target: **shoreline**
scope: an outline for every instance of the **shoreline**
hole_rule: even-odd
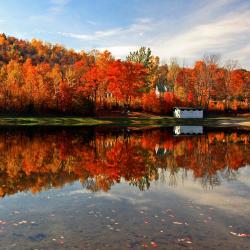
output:
[[[5,116],[0,118],[0,127],[7,126],[98,126],[102,125],[109,126],[134,126],[139,127],[143,126],[166,127],[185,125],[194,126],[219,127],[243,127],[250,128],[250,117],[224,117],[226,116],[209,117],[201,119],[180,119],[168,116],[160,116],[140,117],[136,116],[112,117],[105,116],[99,117],[49,117],[24,116]]]

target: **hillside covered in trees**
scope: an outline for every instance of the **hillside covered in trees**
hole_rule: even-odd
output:
[[[237,63],[233,61],[228,62],[221,66],[217,55],[206,55],[203,59],[196,62],[193,67],[180,66],[174,58],[167,64],[160,64],[160,59],[151,54],[151,50],[143,47],[137,51],[130,53],[125,60],[115,59],[109,51],[102,52],[95,50],[89,52],[69,50],[58,44],[54,45],[37,40],[27,41],[0,34],[0,114],[33,114],[90,115],[102,110],[123,110],[127,107],[131,110],[143,111],[164,114],[169,114],[174,106],[181,106],[202,107],[212,112],[237,111],[248,112],[250,107],[250,71],[237,68]]]

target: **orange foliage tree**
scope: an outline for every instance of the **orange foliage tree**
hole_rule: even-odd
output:
[[[107,51],[102,52],[95,50],[89,52],[69,50],[58,44],[54,45],[34,39],[31,42],[0,34],[0,113],[15,114],[76,114],[80,115],[93,113],[105,109],[109,111],[129,105],[131,110],[137,110],[164,114],[171,113],[172,107],[181,105],[185,106],[206,108],[209,112],[241,111],[248,112],[250,107],[250,72],[244,69],[237,68],[237,64],[233,60],[221,67],[218,62],[218,55],[205,55],[203,59],[195,62],[194,67],[180,67],[176,59],[172,59],[169,64],[159,65],[159,58],[154,56],[149,48],[142,47],[137,51],[130,53],[126,60],[115,60],[111,53]]]

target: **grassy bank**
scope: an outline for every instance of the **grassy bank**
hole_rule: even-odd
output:
[[[128,117],[124,116],[125,117],[92,117],[94,118],[86,117],[0,117],[0,126],[87,126],[100,125],[123,126],[165,126],[188,125],[201,125],[211,127],[230,127],[243,126],[250,127],[250,118],[246,117],[210,117],[202,119],[177,119],[172,117],[160,116],[141,117],[133,116]]]

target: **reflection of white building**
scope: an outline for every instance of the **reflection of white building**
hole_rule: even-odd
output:
[[[174,126],[174,129],[173,130],[175,135],[186,135],[191,134],[189,135],[196,134],[203,134],[203,126]]]
[[[204,110],[202,109],[193,108],[181,107],[175,107],[173,112],[174,116],[174,117],[179,118],[203,118],[204,114]]]

